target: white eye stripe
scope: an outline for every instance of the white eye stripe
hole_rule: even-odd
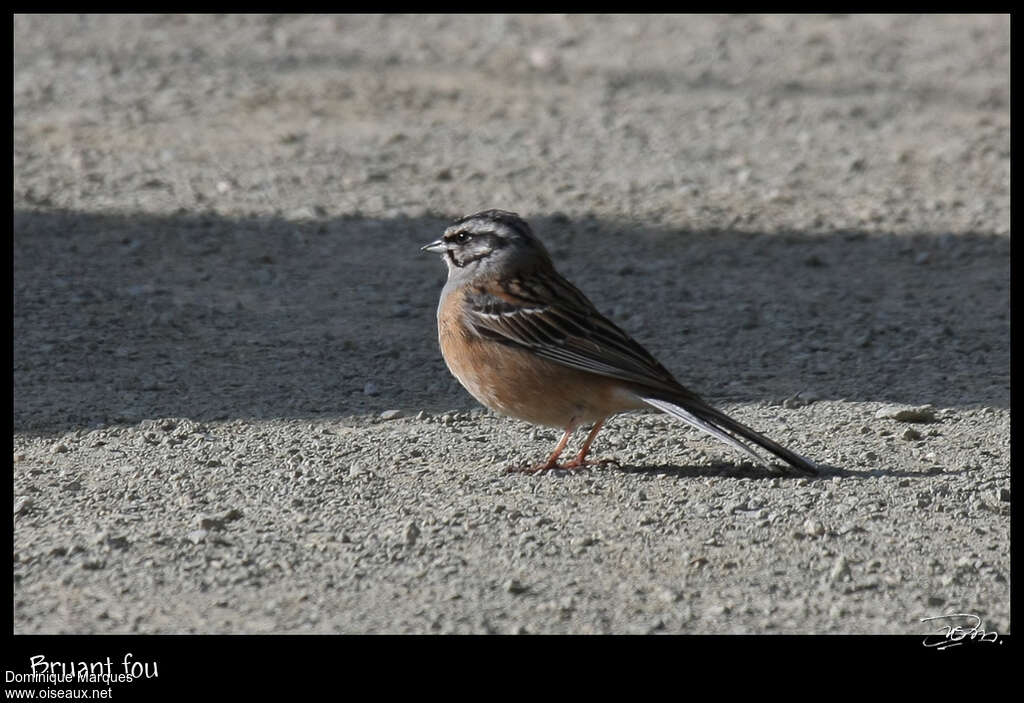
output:
[[[501,238],[508,238],[514,235],[514,230],[506,226],[488,221],[478,222],[461,223],[456,231],[472,236],[485,235],[492,235]]]

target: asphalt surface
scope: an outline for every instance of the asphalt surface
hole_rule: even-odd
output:
[[[966,611],[1002,634],[1010,627],[1009,17],[1005,16],[207,16],[18,16],[14,19],[14,628],[16,633],[922,633],[937,629],[926,617]],[[657,413],[630,413],[611,420],[593,450],[620,463],[577,475],[506,475],[503,466],[545,456],[560,434],[483,411],[450,376],[439,355],[434,316],[445,267],[419,250],[457,216],[493,207],[517,211],[534,226],[564,274],[683,381],[734,416],[825,465],[820,478],[772,476],[712,439]]]

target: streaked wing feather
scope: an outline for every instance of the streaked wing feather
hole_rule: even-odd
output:
[[[468,297],[466,314],[471,327],[480,334],[494,340],[528,348],[541,357],[577,369],[676,393],[684,391],[667,370],[642,347],[596,310],[581,292],[557,274],[536,272],[527,279],[518,278],[495,285],[475,288]],[[550,300],[557,300],[558,306],[549,305]]]

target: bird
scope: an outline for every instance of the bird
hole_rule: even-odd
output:
[[[456,219],[439,238],[420,249],[441,256],[448,269],[437,310],[438,340],[444,361],[452,374],[478,402],[496,412],[532,423],[565,430],[548,459],[537,464],[510,467],[506,470],[534,473],[555,469],[582,470],[601,462],[586,459],[592,443],[610,415],[651,406],[719,439],[770,470],[777,471],[752,445],[766,451],[800,474],[817,475],[816,463],[777,443],[720,411],[683,385],[641,345],[600,312],[582,292],[557,271],[550,254],[524,219],[514,212],[490,209]],[[592,426],[578,454],[570,462],[558,463],[571,437],[578,427]]]

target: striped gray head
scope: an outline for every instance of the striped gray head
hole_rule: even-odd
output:
[[[441,254],[448,267],[449,278],[479,275],[483,272],[514,270],[519,267],[539,260],[551,265],[550,256],[541,242],[535,237],[527,223],[515,213],[499,210],[488,210],[458,219],[446,228],[442,238],[424,246],[422,250]]]

